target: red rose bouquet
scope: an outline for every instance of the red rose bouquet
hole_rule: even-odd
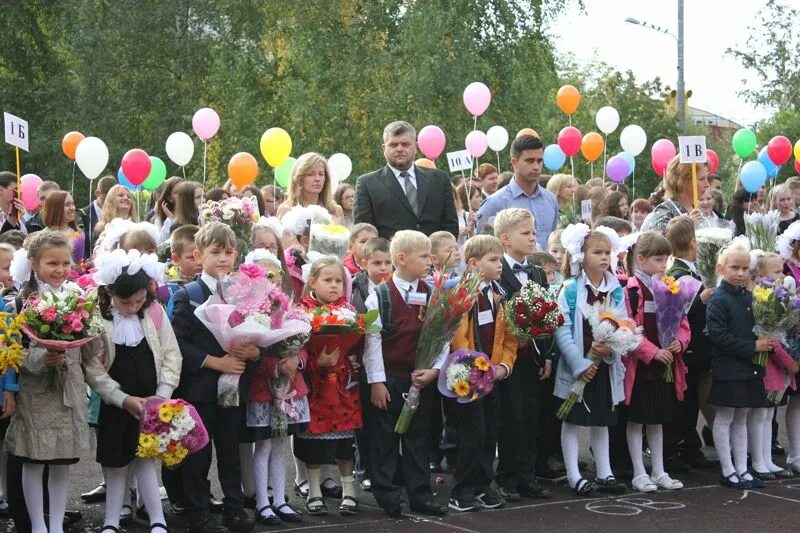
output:
[[[528,281],[506,304],[506,310],[511,327],[518,340],[525,342],[552,337],[558,327],[564,324],[564,319],[557,302],[556,295],[551,291],[532,281]]]

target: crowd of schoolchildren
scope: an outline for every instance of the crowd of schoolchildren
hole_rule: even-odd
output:
[[[755,276],[792,275],[800,268],[800,233],[790,226],[787,253],[766,253],[751,261],[749,250],[734,241],[717,258],[720,285],[701,289],[672,344],[659,345],[651,279],[665,274],[697,277],[695,222],[685,215],[670,219],[665,233],[643,232],[630,239],[632,224],[615,216],[600,217],[593,226],[574,224],[550,234],[547,250],[539,250],[532,212],[518,208],[502,209],[491,222],[492,235],[423,234],[412,230],[399,231],[387,242],[371,224],[352,224],[347,257],[315,256],[309,251],[309,227],[323,210],[345,225],[352,206],[301,206],[287,200],[280,221],[273,215],[278,190],[255,191],[263,217],[253,227],[250,252],[237,258],[237,235],[220,221],[196,226],[198,204],[242,191],[208,191],[176,177],[168,181],[155,205],[155,225],[138,222],[129,191],[104,179],[98,185],[98,200],[83,213],[83,232],[70,194],[57,190],[42,190],[43,211],[30,217],[26,230],[11,214],[19,204],[3,205],[6,230],[0,238],[0,273],[6,309],[18,312],[32,293],[82,291],[69,277],[81,257],[98,268],[93,278],[106,333],[81,348],[56,353],[31,343],[22,369],[3,375],[3,413],[7,458],[5,495],[19,531],[58,532],[75,514],[66,510],[70,467],[95,448],[104,483],[83,498],[105,501],[104,531],[114,532],[133,515],[150,522],[152,532],[168,531],[159,492],[165,490],[172,513],[186,516],[194,532],[248,531],[259,524],[275,525],[333,512],[356,516],[363,491],[369,491],[389,517],[408,511],[430,515],[498,508],[521,499],[551,497],[539,480],[563,478],[577,495],[626,492],[625,477],[639,493],[683,488],[675,473],[694,467],[721,468],[721,484],[735,488],[761,487],[765,481],[800,473],[800,401],[793,395],[798,364],[777,340],[756,340],[750,288]],[[246,342],[226,351],[193,313],[240,263],[261,265],[274,283],[306,310],[325,305],[380,313],[381,333],[369,333],[354,354],[329,353],[298,344],[286,355]],[[431,292],[431,268],[457,275],[471,269],[482,277],[478,298],[451,340],[450,350],[473,349],[489,355],[497,381],[491,393],[467,404],[444,399],[435,386],[445,354],[429,369],[416,369],[414,352]],[[212,439],[173,470],[136,455],[140,417],[148,398],[183,398],[195,407]],[[564,321],[547,348],[516,341],[504,303],[530,281],[555,291]],[[607,302],[643,329],[644,341],[622,358],[593,339],[584,304]],[[773,417],[777,406],[767,401],[766,391],[783,390],[790,450],[784,467],[773,463]],[[274,435],[272,377],[287,377],[298,420]],[[240,406],[217,405],[217,382],[221,374],[240,374]],[[418,408],[405,435],[393,431],[410,386],[421,389]],[[562,421],[554,416],[576,378],[586,382],[583,398]],[[431,473],[453,470],[448,506],[438,503],[432,491]],[[696,427],[701,408],[720,462],[704,457]],[[62,388],[48,387],[48,368],[65,368]],[[221,502],[210,493],[212,454],[216,459]],[[171,246],[168,268],[155,257],[164,242]],[[771,352],[765,368],[752,363],[754,353]],[[580,450],[580,428],[588,428],[590,450]],[[286,494],[287,483],[302,500],[302,510]],[[319,395],[325,381],[336,383],[335,394]],[[667,365],[676,367],[674,383],[664,378]],[[286,477],[292,454],[296,474],[293,482]],[[92,392],[94,409],[87,410],[87,386]],[[0,190],[14,184],[0,175]],[[593,474],[582,460],[591,454]]]

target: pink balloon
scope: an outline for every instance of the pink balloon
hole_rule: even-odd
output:
[[[429,159],[433,160],[439,157],[445,148],[446,144],[446,138],[444,132],[437,126],[433,125],[429,125],[422,128],[418,137],[418,145],[423,154]]]
[[[21,177],[21,198],[26,210],[33,211],[40,206],[39,198],[37,192],[43,181],[38,175],[32,174],[26,174]]]
[[[488,150],[488,139],[483,131],[474,130],[468,134],[465,140],[465,146],[472,156],[478,158],[482,156]]]
[[[654,168],[666,168],[669,162],[677,153],[674,145],[669,139],[660,139],[655,142],[651,148],[651,157]]]
[[[480,116],[486,111],[491,101],[491,93],[488,87],[484,84],[480,82],[473,82],[466,87],[463,94],[463,102],[468,111],[474,116]]]
[[[151,160],[146,152],[140,149],[131,149],[122,157],[121,167],[124,174],[128,181],[135,186],[141,185],[148,178],[152,165]]]
[[[213,109],[207,108],[202,108],[195,113],[192,120],[192,126],[194,131],[201,140],[206,141],[213,137],[218,132],[220,125],[220,119],[218,114]]]
[[[562,129],[559,133],[557,139],[558,145],[567,157],[571,157],[577,154],[580,150],[582,139],[582,134],[577,128],[570,126]]]

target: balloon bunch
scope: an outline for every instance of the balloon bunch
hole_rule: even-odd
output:
[[[745,189],[752,194],[757,193],[769,178],[775,180],[782,165],[786,164],[792,156],[793,148],[791,141],[786,136],[774,136],[758,153],[755,161],[750,161],[740,165],[739,176],[740,181]],[[743,128],[735,133],[732,139],[732,145],[736,154],[743,160],[754,153],[757,145],[757,139],[755,133],[751,130]],[[797,159],[800,154],[798,147],[800,141],[794,146],[794,154]],[[796,159],[795,168],[800,172],[800,167]]]

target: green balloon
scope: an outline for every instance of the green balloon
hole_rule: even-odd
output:
[[[288,157],[284,163],[274,169],[275,182],[280,186],[285,189],[289,186],[288,185],[291,173],[296,163],[296,159],[292,157]]]
[[[735,133],[732,139],[732,145],[735,152],[741,159],[749,156],[754,152],[757,142],[755,133],[751,129],[742,128]]]
[[[151,170],[146,180],[143,182],[142,187],[147,190],[154,190],[160,186],[166,179],[167,170],[164,162],[160,158],[153,156],[149,156],[151,163]]]

